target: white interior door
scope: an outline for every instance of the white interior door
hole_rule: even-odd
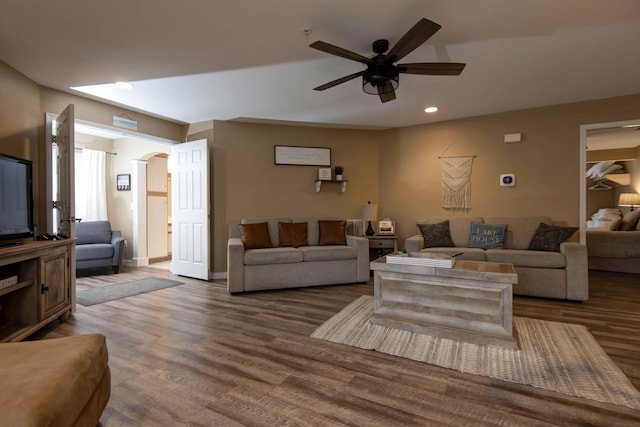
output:
[[[48,139],[51,143],[47,148],[47,158],[52,160],[47,169],[53,176],[49,177],[49,187],[47,191],[47,206],[52,207],[55,212],[52,216],[52,224],[48,225],[50,232],[57,233],[75,239],[75,164],[74,159],[75,155],[74,148],[74,104],[69,104],[66,109],[55,118],[55,133],[52,128],[53,115],[46,114],[46,131]],[[69,255],[72,311],[75,309],[76,256],[74,250]],[[56,147],[54,151],[52,145]]]
[[[171,272],[178,275],[208,280],[209,276],[210,243],[209,234],[209,161],[208,144],[206,139],[172,146],[172,152],[170,162],[172,202],[172,253]]]

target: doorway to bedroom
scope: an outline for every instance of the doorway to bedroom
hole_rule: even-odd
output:
[[[580,127],[581,141],[581,175],[585,181],[581,188],[581,199],[580,218],[582,226],[581,231],[581,241],[585,242],[586,228],[614,228],[619,221],[631,208],[620,202],[621,194],[637,194],[640,189],[640,120],[636,120],[585,125]]]

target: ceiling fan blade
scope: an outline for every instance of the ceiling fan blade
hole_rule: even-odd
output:
[[[401,59],[410,53],[422,44],[437,32],[441,27],[440,25],[425,18],[422,18],[419,22],[412,27],[392,48],[387,55],[388,58],[395,57],[391,62],[395,62]]]
[[[410,63],[408,64],[398,64],[397,67],[400,73],[429,75],[459,75],[467,65],[463,63]]]
[[[364,70],[356,73],[349,75],[343,77],[314,88],[314,90],[321,91],[351,80],[361,76],[364,74]]]
[[[383,86],[378,86],[378,90],[380,99],[382,103],[384,103],[396,99],[395,90],[394,92],[393,87],[390,82],[388,82]],[[391,90],[391,91],[387,93],[382,93],[389,90]]]
[[[370,62],[370,59],[354,52],[320,41],[317,41],[309,45],[309,47],[337,56],[367,64]]]

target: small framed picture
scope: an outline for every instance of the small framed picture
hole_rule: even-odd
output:
[[[130,191],[130,174],[118,174],[117,177],[117,191]]]
[[[332,169],[330,168],[319,168],[318,173],[318,179],[321,180],[331,180],[332,176]]]
[[[377,234],[380,235],[394,235],[395,233],[395,226],[394,221],[389,220],[387,219],[383,219],[385,220],[380,220],[378,223],[378,230]]]

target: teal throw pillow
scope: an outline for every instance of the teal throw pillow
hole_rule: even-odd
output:
[[[507,224],[492,224],[472,223],[470,236],[468,246],[472,248],[491,249],[503,249]]]

